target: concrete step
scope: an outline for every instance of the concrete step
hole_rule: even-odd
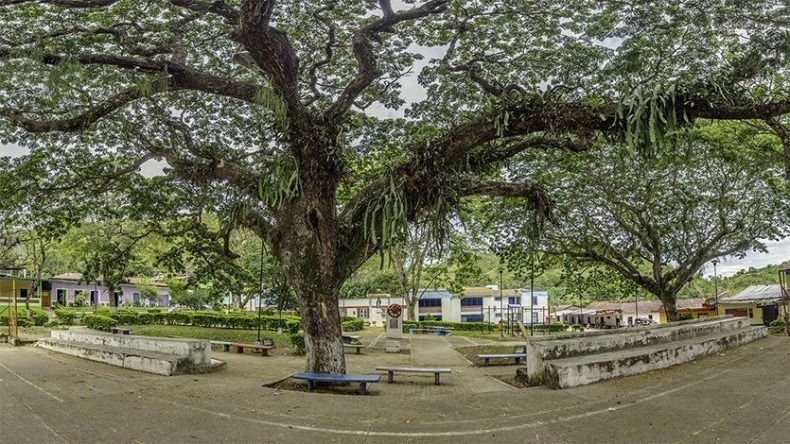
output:
[[[198,369],[189,360],[188,356],[153,351],[125,348],[50,338],[39,341],[37,346],[50,350],[116,366],[150,373],[168,376],[178,374],[210,371],[214,368],[204,368]]]
[[[750,327],[746,329],[728,330],[666,343],[660,343],[642,347],[622,349],[615,351],[544,361],[543,384],[553,388],[569,388],[588,384],[607,379],[638,374],[687,362],[698,358],[742,345],[767,336],[768,332],[765,327]]]
[[[581,355],[619,350],[627,348],[641,347],[678,341],[720,332],[733,331],[750,327],[747,318],[722,317],[688,322],[604,331],[597,334],[586,334],[572,338],[564,337],[551,338],[528,342],[544,360],[561,359]]]

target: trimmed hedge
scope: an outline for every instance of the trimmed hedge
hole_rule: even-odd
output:
[[[352,331],[359,331],[363,330],[364,326],[364,319],[358,318],[353,318],[349,320],[345,320],[341,322],[341,326],[343,331],[351,332]]]
[[[232,312],[226,314],[221,312],[213,311],[182,311],[164,312],[157,311],[141,312],[120,309],[114,313],[106,313],[106,316],[115,319],[119,324],[134,325],[172,325],[195,326],[213,328],[242,329],[251,330],[258,329],[259,317],[255,314]],[[278,316],[260,316],[261,330],[276,331],[280,328],[290,333],[297,333],[301,328],[301,320],[292,316],[285,317],[281,320]]]
[[[76,313],[74,311],[61,309],[57,309],[55,312],[56,320],[61,324],[69,325],[73,325],[74,321],[76,317]]]
[[[49,321],[49,317],[44,311],[38,308],[30,308],[31,319],[27,319],[24,307],[19,307],[17,310],[17,321],[19,326],[26,327],[34,325],[37,326],[45,326]],[[6,310],[0,316],[0,326],[9,326],[9,320],[8,311]]]
[[[303,355],[306,353],[306,348],[304,335],[296,333],[289,335],[289,339],[291,343],[295,350],[296,354]]]
[[[431,321],[403,321],[403,332],[408,333],[410,329],[419,329],[431,326],[448,327],[455,331],[481,331],[481,329],[489,329],[492,331],[497,331],[497,325],[478,322],[453,322]],[[551,332],[562,332],[568,330],[568,325],[558,322],[549,325],[541,324],[535,324],[533,328],[537,331],[548,327]],[[530,326],[525,326],[528,330]]]
[[[107,316],[101,315],[87,315],[82,318],[82,324],[87,327],[98,330],[109,331],[114,326],[118,325],[118,321],[115,319]]]

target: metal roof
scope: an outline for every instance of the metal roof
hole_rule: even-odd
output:
[[[781,289],[779,284],[773,285],[756,285],[750,286],[741,292],[733,296],[724,298],[720,298],[720,303],[739,303],[743,302],[748,303],[778,303],[782,301]]]

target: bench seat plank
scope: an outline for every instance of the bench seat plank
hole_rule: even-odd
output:
[[[521,360],[522,359],[526,358],[526,354],[516,353],[510,354],[482,354],[478,355],[478,358],[482,358],[484,361],[484,365],[488,365],[491,359],[510,358],[514,358],[516,364],[520,364]]]
[[[435,377],[434,385],[440,385],[440,373],[450,373],[453,371],[449,368],[425,368],[403,367],[381,366],[377,366],[376,369],[380,371],[387,371],[388,375],[388,383],[394,383],[394,372],[428,373],[433,373]]]
[[[344,348],[352,348],[356,349],[356,354],[361,354],[361,349],[366,346],[362,345],[364,344],[343,344]]]
[[[313,373],[307,372],[298,372],[291,375],[292,378],[297,379],[306,380],[308,385],[308,391],[313,390],[315,382],[340,383],[360,383],[360,394],[367,394],[366,384],[371,383],[380,382],[380,375],[348,374]]]
[[[268,346],[260,344],[253,344],[235,343],[231,343],[230,346],[236,347],[237,353],[243,353],[244,348],[248,348],[255,349],[260,351],[262,356],[268,356],[268,351],[274,348],[274,346]]]

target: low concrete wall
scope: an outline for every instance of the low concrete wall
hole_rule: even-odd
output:
[[[548,338],[535,341],[527,341],[527,369],[519,371],[519,378],[529,385],[541,385],[552,379],[543,373],[547,370],[547,361],[636,348],[647,347],[660,344],[667,344],[692,338],[737,331],[749,328],[748,319],[723,316],[697,320],[693,320],[676,323],[624,329],[581,335]]]
[[[187,357],[181,356],[112,347],[58,339],[45,339],[38,342],[39,347],[58,352],[111,365],[139,371],[167,376],[185,372],[181,370],[186,366]]]
[[[570,388],[608,379],[639,374],[691,361],[698,358],[742,345],[767,336],[767,330],[763,327],[711,335],[700,341],[689,340],[666,344],[666,347],[650,347],[611,353],[618,356],[594,355],[572,359],[546,362],[545,384],[553,388]]]
[[[187,357],[190,362],[196,366],[211,365],[211,346],[208,340],[185,339],[179,338],[168,338],[113,334],[78,328],[73,328],[68,330],[52,330],[51,337],[55,339],[126,349],[141,350]]]

